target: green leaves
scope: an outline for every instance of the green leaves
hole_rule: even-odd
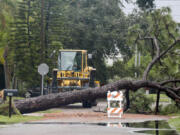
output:
[[[178,31],[177,28],[177,23],[174,22],[170,14],[171,10],[168,8],[164,8],[160,9],[154,10],[150,12],[141,12],[134,15],[138,17],[135,24],[134,24],[130,27],[129,27],[127,44],[130,46],[132,51],[135,49],[135,45],[137,45],[138,51],[140,51],[142,55],[143,55],[141,59],[142,69],[140,73],[142,74],[146,67],[156,55],[156,49],[152,39],[155,37],[157,39],[157,43],[160,49],[160,54],[164,51],[180,36]],[[178,58],[177,54],[173,55],[177,49],[178,47],[178,43],[166,56],[161,58],[161,61],[156,64],[151,70],[149,75],[149,79],[152,80],[162,80],[169,77],[176,78],[177,74],[179,74],[179,68],[177,60]],[[145,60],[147,56],[151,59]],[[134,19],[133,22],[135,22]]]
[[[142,90],[138,90],[137,92],[130,92],[130,99],[131,103],[130,106],[130,110],[127,112],[136,113],[148,113],[152,112],[151,107],[151,106],[153,103],[153,99],[151,97],[147,97]]]

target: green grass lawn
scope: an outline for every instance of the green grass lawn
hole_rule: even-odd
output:
[[[26,99],[23,97],[12,97],[12,101],[17,100]],[[9,102],[9,97],[7,95],[6,100],[6,102],[10,103]]]
[[[170,98],[164,94],[160,94],[160,102],[169,102],[170,100]],[[145,96],[150,97],[152,98],[155,103],[156,101],[157,95],[155,94],[150,94]]]
[[[16,115],[12,115],[12,117],[10,118],[7,116],[0,115],[0,125],[9,124],[11,124],[18,123],[31,121],[38,120],[42,119],[44,117],[36,116],[30,116]]]
[[[4,103],[0,104],[0,125],[9,124],[24,122],[38,120],[44,117],[36,116],[25,116],[21,115],[19,111],[15,108],[13,104],[12,105],[12,116],[10,119],[8,116],[9,108],[9,104],[8,99],[10,98],[7,98],[7,101]],[[17,100],[20,99],[24,99],[20,97],[13,97],[13,99]]]
[[[26,99],[24,97],[13,97],[14,100]]]
[[[168,123],[173,127],[177,129],[176,130],[180,133],[180,116],[169,120],[168,119]]]
[[[7,101],[4,103],[0,104],[0,125],[17,123],[25,122],[30,121],[38,120],[43,118],[43,116],[25,116],[21,115],[19,111],[15,108],[13,104],[12,105],[12,117],[10,118],[8,117],[9,107],[8,98]],[[57,108],[58,109],[50,109],[43,111],[35,112],[38,113],[56,113],[61,112],[61,110]],[[20,97],[19,97],[15,97],[12,99],[24,99]]]
[[[43,119],[43,116],[30,116],[16,115],[12,115],[12,116],[10,119],[8,116],[0,115],[0,125],[9,124],[11,124],[18,123],[31,121]],[[36,112],[34,113],[57,113],[62,111],[59,109],[50,109],[48,110]]]

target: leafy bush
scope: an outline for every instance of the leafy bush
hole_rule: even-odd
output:
[[[176,103],[172,103],[164,107],[162,106],[158,107],[160,108],[159,111],[160,109],[160,114],[166,115],[175,113],[179,114],[178,113],[180,114],[180,108],[179,107],[174,104]]]
[[[144,91],[140,90],[136,91],[138,92],[130,92],[130,110],[129,108],[128,112],[133,113],[148,113],[152,112],[151,108],[152,102],[153,104],[153,99],[151,97],[147,97],[144,93]]]

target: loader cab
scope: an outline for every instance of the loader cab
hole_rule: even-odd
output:
[[[63,71],[70,71],[79,72],[83,72],[84,70],[87,66],[87,51],[85,50],[71,50],[73,51],[67,50],[61,50],[59,51],[58,62],[58,70]]]
[[[53,93],[70,91],[77,90],[81,90],[86,89],[90,87],[98,87],[100,86],[100,82],[95,80],[95,73],[96,69],[92,67],[88,66],[87,61],[88,60],[86,59],[90,59],[89,54],[87,58],[87,50],[59,50],[58,61],[58,67],[55,69],[53,69],[52,79],[50,79],[51,91]],[[84,107],[90,107],[93,105],[95,105],[95,100],[88,100],[84,99],[81,101]]]

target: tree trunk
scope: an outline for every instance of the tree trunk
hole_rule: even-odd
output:
[[[82,102],[84,100],[93,100],[98,98],[102,98],[106,97],[107,92],[110,91],[115,91],[124,89],[128,89],[133,91],[137,91],[140,88],[146,87],[147,88],[151,88],[163,91],[171,98],[176,101],[177,104],[180,104],[180,95],[178,95],[174,92],[167,87],[164,87],[162,86],[158,83],[151,82],[142,80],[143,81],[133,81],[122,80],[109,84],[105,85],[101,87],[93,88],[87,88],[87,89],[67,92],[52,94],[27,99],[15,101],[14,103],[16,108],[22,113],[26,113],[33,112],[37,111],[44,110],[70,104],[78,102]]]
[[[159,106],[160,94],[160,90],[158,90],[157,94],[156,105],[156,109],[155,114],[157,115],[159,111]]]
[[[44,58],[44,52],[45,46],[44,45],[45,41],[45,37],[44,24],[44,12],[45,4],[44,6],[45,2],[44,4],[45,1],[43,0],[41,0],[41,31],[40,35],[41,39],[40,37],[41,49],[41,61],[44,62],[45,58],[44,60],[45,56]]]
[[[4,68],[5,82],[5,88],[7,88],[5,89],[10,88],[10,78],[8,64],[8,59],[7,61],[8,53],[8,47],[5,47],[4,54],[3,58],[4,56],[4,62],[5,60],[4,64]]]
[[[126,103],[126,107],[125,105],[124,112],[125,112],[130,108],[130,104],[129,93],[129,89],[127,89],[125,93]]]

